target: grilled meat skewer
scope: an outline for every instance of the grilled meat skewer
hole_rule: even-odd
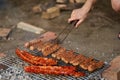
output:
[[[18,49],[16,49],[16,54],[23,60],[31,64],[36,65],[47,65],[45,66],[52,65],[56,65],[57,63],[57,61],[51,58],[47,58],[36,56],[33,55],[25,51]]]
[[[45,74],[56,75],[60,75],[69,76],[82,77],[86,75],[82,72],[78,72],[74,71],[77,69],[75,67],[71,66],[25,66],[24,69],[26,72],[34,73],[39,74]]]

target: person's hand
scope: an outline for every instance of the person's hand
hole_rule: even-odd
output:
[[[74,9],[71,14],[71,16],[68,20],[68,24],[69,23],[73,21],[77,21],[75,20],[79,21],[75,24],[75,27],[78,27],[86,18],[88,13],[89,12],[82,8],[78,9]]]
[[[120,0],[111,0],[112,7],[116,12],[120,13]]]
[[[84,4],[82,8],[77,9],[73,10],[71,16],[68,20],[69,23],[74,21],[78,21],[75,26],[76,27],[78,27],[86,18],[88,13],[92,7],[93,5],[96,1],[97,0],[87,0],[85,4]]]

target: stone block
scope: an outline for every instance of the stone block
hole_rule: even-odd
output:
[[[117,56],[117,57],[113,59],[110,63],[110,67],[107,69],[102,73],[102,77],[106,79],[104,80],[120,80],[120,56]]]
[[[75,0],[76,3],[85,3],[87,1],[85,0]]]
[[[75,0],[69,0],[69,2],[73,4],[74,2],[75,4]]]
[[[57,7],[52,7],[50,8],[49,8],[45,11],[47,12],[42,12],[42,16],[41,17],[45,19],[51,19],[56,17],[60,15],[60,9]]]

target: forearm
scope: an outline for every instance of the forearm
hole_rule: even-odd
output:
[[[85,4],[84,4],[82,8],[85,10],[87,11],[85,12],[89,12],[92,7],[96,2],[96,0],[87,0]]]

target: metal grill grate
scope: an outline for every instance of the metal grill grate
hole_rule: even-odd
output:
[[[28,65],[28,64],[20,59],[18,59],[18,58],[14,56],[10,57],[12,56],[7,56],[7,57],[0,59],[0,64],[2,64],[6,66],[8,66],[8,68],[4,70],[5,69],[0,69],[0,80],[2,79],[5,80],[3,79],[8,80],[101,80],[101,75],[100,77],[101,72],[107,68],[109,66],[107,62],[106,61],[103,67],[103,68],[100,69],[95,71],[92,73],[90,73],[86,71],[83,71],[88,75],[84,77],[77,78],[70,76],[59,76],[51,75],[35,74],[31,74],[24,72],[23,67],[23,66]],[[39,55],[41,54],[37,51],[30,51],[27,49],[23,49],[25,50],[38,55],[39,53]],[[62,62],[61,64],[63,64]]]

